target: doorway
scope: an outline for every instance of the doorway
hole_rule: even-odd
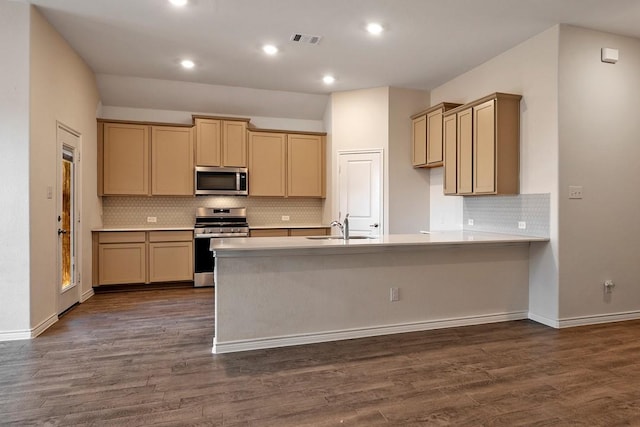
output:
[[[57,134],[57,143],[59,151],[58,162],[57,209],[57,233],[58,237],[57,264],[57,272],[58,314],[63,313],[79,301],[79,292],[77,268],[78,262],[78,235],[76,226],[79,220],[77,205],[77,178],[76,165],[79,147],[79,135],[58,123]]]
[[[338,151],[338,187],[339,209],[338,216],[341,222],[347,213],[349,214],[350,231],[355,235],[361,235],[378,236],[383,234],[383,175],[382,162],[383,150],[373,150],[351,151]]]

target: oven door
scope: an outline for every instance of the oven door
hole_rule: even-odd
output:
[[[196,235],[194,241],[194,287],[210,287],[214,286],[214,278],[213,271],[214,273],[215,260],[211,251],[210,250],[210,237],[200,237]]]

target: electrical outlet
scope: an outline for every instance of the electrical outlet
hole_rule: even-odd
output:
[[[399,301],[399,288],[395,287],[391,287],[393,288],[390,288],[390,301],[393,302]]]
[[[605,293],[611,293],[613,290],[615,286],[615,283],[611,280],[606,280],[604,283],[604,287]]]
[[[526,229],[526,222],[524,221],[519,221],[518,224],[518,228],[521,229]]]
[[[157,217],[153,216],[152,218],[152,216],[148,216],[147,218],[147,222],[150,223],[157,223]]]
[[[569,186],[569,199],[582,199],[583,197],[583,187],[581,186]]]
[[[290,220],[290,216],[288,215],[282,215],[281,218],[282,221],[288,221]]]
[[[474,220],[472,219],[468,219],[468,224],[469,226],[473,226],[474,224]]]

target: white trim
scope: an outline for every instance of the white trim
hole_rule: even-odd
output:
[[[640,319],[640,309],[635,311],[631,311],[596,315],[582,316],[560,319],[558,323],[560,328],[564,328],[589,325],[608,323]]]
[[[556,320],[551,319],[529,312],[528,317],[529,319],[542,324],[556,329],[560,327],[559,322]]]
[[[484,324],[527,319],[527,312],[523,311],[514,312],[473,316],[409,323],[350,329],[317,333],[281,336],[258,339],[251,339],[217,343],[217,338],[214,338],[213,343],[212,353],[216,354],[245,351],[281,347],[369,337],[446,328]]]
[[[19,330],[17,331],[4,331],[0,332],[0,342],[8,341],[23,340],[32,339],[31,330]]]
[[[80,303],[83,303],[95,295],[93,288],[90,288],[90,289],[81,294]]]
[[[55,313],[40,323],[35,327],[29,330],[5,331],[0,331],[0,342],[6,341],[25,340],[31,339],[36,337],[42,333],[51,326],[58,321],[58,315]]]
[[[30,338],[34,338],[38,336],[51,326],[59,320],[57,313],[54,313],[48,318],[43,321],[34,328],[31,329],[31,334]]]

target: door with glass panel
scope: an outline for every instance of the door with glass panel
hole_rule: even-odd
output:
[[[79,137],[62,126],[58,126],[58,143],[60,155],[59,160],[58,209],[57,225],[58,245],[58,277],[57,284],[59,296],[58,301],[58,313],[63,313],[79,301],[79,287],[77,281],[77,240],[76,226],[77,222],[76,189],[77,185],[75,164],[79,142]]]

